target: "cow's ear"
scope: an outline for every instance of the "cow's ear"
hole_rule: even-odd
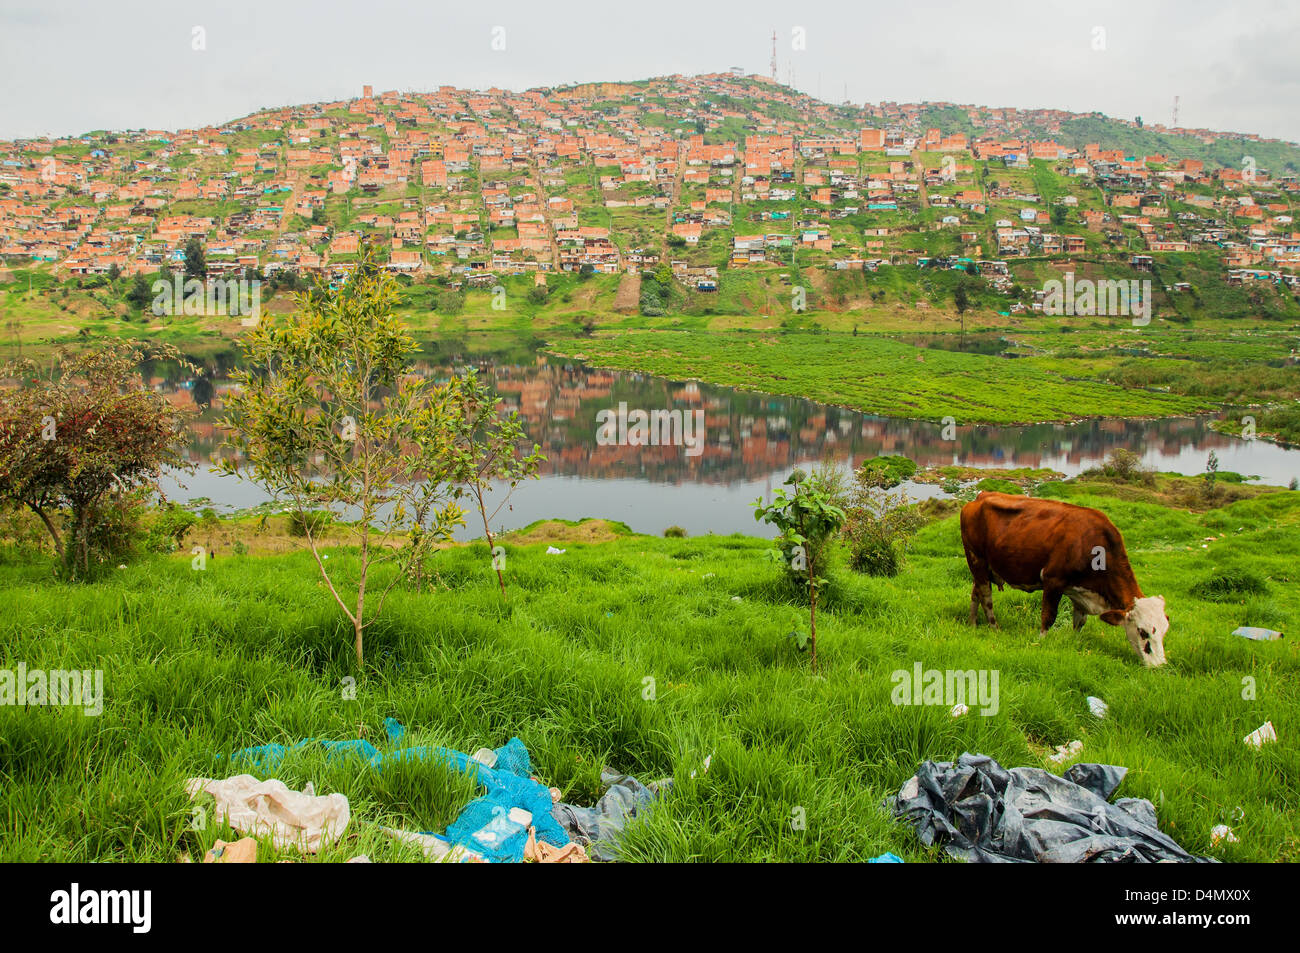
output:
[[[1122,624],[1127,614],[1122,610],[1109,610],[1100,614],[1099,618],[1108,624],[1113,625],[1118,625]]]

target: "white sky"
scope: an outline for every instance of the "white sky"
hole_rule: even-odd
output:
[[[449,2],[445,0],[277,0],[205,2],[190,0],[0,0],[0,138],[77,134],[99,128],[181,128],[220,123],[265,107],[356,97],[365,83],[380,90],[429,90],[438,86],[524,88],[577,81],[630,80],[673,73],[715,72],[738,66],[749,72],[768,72],[773,29],[778,37],[779,78],[826,100],[881,101],[946,101],[995,106],[1051,107],[1169,124],[1175,94],[1181,97],[1179,125],[1246,132],[1300,141],[1300,2],[1263,0],[1237,6],[1213,0],[987,0],[805,2],[637,0]],[[505,50],[491,49],[494,27],[504,27]],[[205,30],[206,50],[192,49],[194,27]],[[795,27],[804,30],[806,49],[791,49]]]

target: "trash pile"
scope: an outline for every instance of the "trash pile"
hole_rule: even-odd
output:
[[[607,789],[594,807],[561,804],[559,789],[549,789],[532,775],[528,750],[517,737],[496,749],[481,749],[472,756],[446,748],[417,745],[383,753],[363,739],[340,741],[307,738],[291,746],[273,744],[240,749],[229,756],[231,764],[249,764],[261,772],[273,771],[288,753],[317,745],[329,752],[329,757],[358,757],[378,771],[395,761],[434,761],[471,776],[485,792],[468,804],[443,834],[382,829],[392,837],[420,848],[427,858],[447,862],[507,862],[574,863],[617,860],[617,841],[629,820],[645,812],[661,794],[671,789],[671,778],[646,785],[634,778],[604,768],[601,781]],[[309,782],[300,793],[273,779],[262,781],[246,773],[224,779],[190,778],[185,787],[191,799],[204,792],[216,799],[216,819],[245,834],[270,834],[275,845],[313,853],[342,836],[350,821],[349,800],[341,793],[317,796]],[[385,723],[390,742],[398,741],[406,730],[391,717]],[[223,862],[223,854],[232,846],[219,841],[209,862]]]
[[[1085,763],[1076,764],[1059,777],[1041,768],[1021,767],[1006,769],[986,755],[963,753],[956,763],[925,761],[897,795],[884,802],[894,818],[912,824],[924,845],[940,844],[951,857],[973,862],[1007,863],[1012,862],[1065,863],[1098,862],[1219,862],[1191,855],[1158,829],[1154,804],[1143,798],[1122,798],[1111,804],[1110,799],[1128,771],[1124,767]]]

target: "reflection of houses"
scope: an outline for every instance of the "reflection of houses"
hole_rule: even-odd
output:
[[[546,457],[542,473],[579,478],[631,478],[663,483],[702,482],[721,484],[762,481],[799,465],[815,465],[825,458],[854,465],[880,454],[905,454],[923,467],[959,463],[971,466],[1079,468],[1096,463],[1117,446],[1174,454],[1192,442],[1202,452],[1231,445],[1233,438],[1209,430],[1205,419],[1181,418],[1156,421],[1094,420],[1071,425],[1039,425],[1031,427],[958,427],[956,441],[945,441],[937,422],[874,417],[798,399],[727,390],[693,382],[679,383],[633,374],[542,361],[510,366],[473,361],[509,409],[518,409],[529,445],[537,443]],[[648,410],[704,410],[705,442],[702,454],[690,458],[680,446],[601,446],[596,443],[597,412],[621,403]],[[215,425],[230,381],[215,379],[212,400],[192,424],[188,457],[200,465],[208,460],[222,437]],[[465,359],[420,362],[413,370],[416,376],[439,381],[466,367]],[[156,376],[151,383],[179,405],[193,406],[192,390],[185,382]]]

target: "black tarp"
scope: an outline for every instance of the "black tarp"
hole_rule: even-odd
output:
[[[1076,764],[1061,777],[1039,768],[1021,767],[1006,769],[988,756],[965,753],[955,762],[924,762],[899,793],[885,803],[896,819],[910,822],[925,845],[940,844],[950,856],[972,862],[1030,862],[1053,863],[1108,862],[1218,862],[1189,854],[1158,829],[1155,808],[1147,799],[1125,798],[1109,802],[1128,770],[1123,767],[1095,764]]]

